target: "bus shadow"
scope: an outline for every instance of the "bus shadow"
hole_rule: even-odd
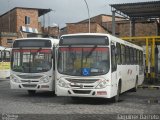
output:
[[[20,97],[26,97],[39,98],[47,98],[56,97],[55,93],[53,92],[54,91],[50,92],[46,91],[48,92],[36,92],[35,94],[31,95],[26,92],[25,92],[22,94],[17,95]]]
[[[114,100],[111,98],[112,99],[100,98],[75,98],[77,99],[71,98],[71,102],[69,103],[74,104],[82,104],[95,105],[106,105],[115,104]],[[123,100],[119,100],[118,103],[123,102]]]

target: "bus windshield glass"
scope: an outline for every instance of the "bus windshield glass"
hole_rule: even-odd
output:
[[[12,56],[11,64],[12,68],[13,71],[18,72],[29,73],[33,73],[46,72],[50,70],[52,65],[51,56],[51,49],[43,49],[39,48],[41,49],[13,49],[12,52],[13,55]]]
[[[110,66],[109,65],[109,51],[108,47],[82,47],[84,48],[76,47],[61,47],[59,48],[58,65],[58,71],[62,74],[77,76],[89,76],[102,75],[106,74],[109,70]]]

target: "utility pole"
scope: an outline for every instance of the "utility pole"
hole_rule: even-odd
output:
[[[8,6],[9,12],[8,23],[9,21],[8,26],[8,32],[10,32],[10,1],[8,0]]]
[[[88,22],[89,25],[89,29],[88,27],[89,30],[88,30],[90,34],[90,16],[89,8],[88,4],[86,0],[84,0],[85,3],[87,8],[88,13],[88,17],[89,23]]]

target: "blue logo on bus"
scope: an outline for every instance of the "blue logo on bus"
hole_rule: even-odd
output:
[[[83,76],[89,76],[90,74],[90,68],[82,68],[82,72]]]

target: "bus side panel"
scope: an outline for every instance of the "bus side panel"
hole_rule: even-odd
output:
[[[117,70],[118,74],[117,72],[119,81],[121,78],[121,93],[125,92],[126,91],[135,87],[136,79],[137,74],[138,76],[138,69],[136,67],[138,66],[134,65],[118,65]]]
[[[111,87],[110,97],[112,97],[116,95],[117,95],[118,82],[117,77],[117,73],[119,72],[115,71],[111,73],[111,84],[110,89]]]
[[[121,93],[127,90],[128,88],[127,83],[128,75],[126,74],[127,72],[127,68],[126,67],[128,66],[122,65],[118,65],[117,67],[118,77],[120,81],[121,79]],[[118,83],[117,82],[117,84],[118,84]]]

